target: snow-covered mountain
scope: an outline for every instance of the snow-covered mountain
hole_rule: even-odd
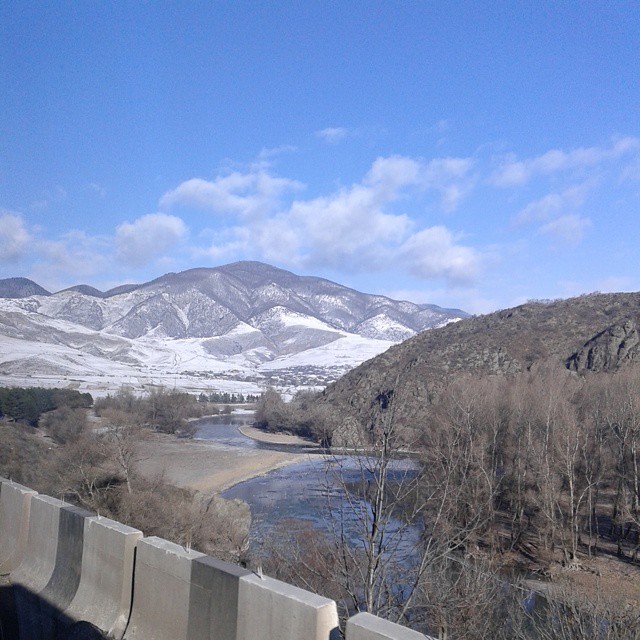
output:
[[[358,364],[422,330],[439,326],[466,316],[464,312],[365,294],[318,277],[303,277],[259,262],[239,262],[215,268],[199,268],[166,275],[141,285],[125,285],[103,293],[85,284],[51,294],[31,281],[14,278],[0,281],[0,384],[76,384],[95,391],[110,390],[124,383],[140,386],[156,383],[187,388],[234,388],[255,391],[269,384],[281,387],[322,386]]]

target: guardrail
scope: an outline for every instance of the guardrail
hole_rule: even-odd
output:
[[[20,640],[81,640],[107,637],[122,640],[339,640],[336,602],[313,593],[182,547],[157,537],[144,538],[142,532],[36,492],[0,477],[0,573],[8,582],[12,597],[1,597],[0,628],[13,629]],[[347,620],[346,640],[430,640],[424,635],[366,613],[360,613]]]

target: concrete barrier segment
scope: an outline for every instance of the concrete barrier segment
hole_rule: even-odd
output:
[[[59,562],[60,521],[62,511],[70,506],[61,501],[44,495],[36,495],[31,497],[31,503],[27,544],[23,560],[17,568],[9,575],[13,585],[20,640],[49,640],[55,637],[55,623],[58,613],[48,602],[39,596],[51,582]]]
[[[37,492],[21,485],[0,477],[0,575],[6,575],[18,567],[23,557],[27,544],[31,497],[37,494]]]
[[[56,563],[60,515],[61,509],[68,505],[57,499],[43,495],[34,495],[31,499],[27,544],[23,560],[19,566],[10,574],[11,582],[16,585],[21,585],[33,593],[39,593],[45,588],[52,576]]]
[[[238,623],[237,640],[333,640],[338,637],[338,621],[337,608],[334,601],[274,579],[251,574],[240,579],[238,610]]]
[[[251,572],[238,566],[210,557],[206,556],[192,561],[191,568],[191,584],[187,638],[197,640],[201,639],[212,640],[237,640],[239,582],[242,577],[252,575]]]
[[[93,518],[95,514],[79,507],[68,505],[64,505],[60,510],[60,520],[58,530],[58,539],[56,560],[54,570],[49,581],[40,594],[43,599],[61,612],[66,610],[75,596],[80,582],[82,567],[82,559],[84,544],[84,532],[86,520]]]
[[[192,562],[197,559],[207,557],[202,553],[186,550],[180,546],[157,537],[141,538],[137,543],[135,564],[133,601],[130,621],[125,633],[125,638],[139,640],[188,640],[191,588]]]
[[[346,626],[346,640],[432,640],[431,638],[420,633],[402,626],[383,619],[371,614],[362,612],[357,614],[349,619]]]
[[[84,519],[83,542],[80,580],[75,596],[65,611],[65,616],[76,621],[89,622],[111,637],[119,640],[123,637],[130,613],[133,582],[135,549],[137,542],[144,535],[141,531],[104,517],[94,516]]]

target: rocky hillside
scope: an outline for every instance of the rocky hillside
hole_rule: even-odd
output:
[[[536,302],[482,316],[470,317],[459,322],[419,334],[352,370],[325,391],[322,400],[358,415],[365,415],[379,394],[394,391],[402,395],[402,403],[408,415],[419,420],[420,407],[429,401],[447,381],[461,374],[485,375],[517,373],[547,364],[579,372],[611,370],[631,364],[640,364],[640,293],[593,294],[571,299],[548,302]]]

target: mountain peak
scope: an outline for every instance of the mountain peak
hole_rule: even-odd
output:
[[[103,298],[105,297],[105,293],[101,291],[94,287],[87,285],[76,285],[65,289],[57,293],[74,292],[81,293],[81,294],[92,297]]]
[[[50,292],[31,280],[23,277],[14,277],[16,278],[0,279],[0,298],[25,298],[34,295],[50,296]]]

